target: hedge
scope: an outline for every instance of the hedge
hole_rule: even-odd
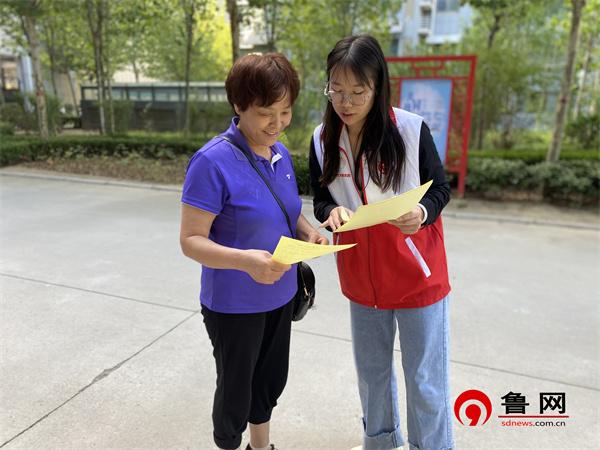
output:
[[[545,161],[547,150],[482,150],[478,151],[470,151],[468,155],[470,160],[477,158],[517,160],[521,160],[531,164]],[[593,160],[600,161],[600,150],[562,150],[560,156],[560,160]]]
[[[495,152],[487,151],[470,153],[466,190],[491,197],[506,198],[507,194],[516,193],[529,193],[534,198],[573,203],[598,205],[600,201],[600,159],[593,151],[573,152],[562,152],[560,161],[553,163],[543,162],[544,155],[539,152],[528,152],[520,150]],[[0,166],[39,159],[62,157],[66,158],[97,155],[122,157],[135,153],[145,158],[160,159],[173,159],[182,155],[191,155],[207,141],[209,137],[196,137],[191,139],[155,137],[85,137],[52,138],[47,143],[35,138],[8,138],[0,141]],[[307,195],[310,191],[308,160],[306,155],[293,154],[293,159],[300,192]],[[492,157],[498,152],[503,157]]]
[[[81,137],[69,137],[51,138],[47,142],[34,138],[16,138],[0,141],[0,166],[2,166],[51,157],[62,157],[69,158],[79,156],[111,156],[124,157],[131,153],[136,153],[145,158],[164,159],[172,159],[180,155],[192,155],[194,151],[203,146],[208,139],[201,137],[197,139],[142,137],[123,137],[83,136]]]
[[[600,160],[561,160],[553,163],[547,162],[529,164],[521,160],[476,158],[469,161],[469,165],[466,185],[468,191],[475,192],[493,198],[506,198],[514,194],[520,194],[535,199],[543,199],[579,205],[589,204],[598,206],[600,202]]]

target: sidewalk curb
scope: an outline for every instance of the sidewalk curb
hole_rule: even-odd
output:
[[[52,174],[27,172],[4,168],[0,170],[0,176],[9,176],[79,183],[97,185],[111,186],[153,190],[171,192],[181,192],[181,186],[177,185],[161,185],[149,183],[130,181],[122,181],[99,178],[90,178],[73,175],[56,175]],[[447,218],[467,220],[488,221],[500,223],[509,223],[525,225],[546,226],[574,229],[578,229],[600,231],[600,224],[594,224],[571,222],[553,221],[531,218],[508,218],[500,215],[479,213],[448,211],[444,211],[443,217]],[[304,204],[310,205],[312,201],[309,196],[301,196]]]
[[[572,222],[550,221],[541,219],[527,218],[508,218],[498,215],[490,214],[472,213],[462,212],[444,211],[442,217],[468,220],[491,221],[499,223],[509,223],[527,225],[532,225],[558,227],[567,228],[591,230],[600,231],[600,224],[598,225]]]
[[[181,192],[181,186],[177,185],[162,185],[149,183],[130,181],[122,181],[99,178],[90,178],[73,175],[56,175],[44,173],[22,172],[23,171],[0,169],[0,176],[10,176],[48,180],[71,182],[96,185],[101,185],[133,188],[140,189],[145,189],[174,192]]]

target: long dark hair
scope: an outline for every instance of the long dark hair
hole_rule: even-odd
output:
[[[347,37],[337,42],[327,59],[327,82],[329,83],[332,73],[341,69],[350,71],[363,83],[373,89],[374,101],[361,131],[362,141],[355,159],[355,167],[359,167],[358,161],[365,155],[371,179],[383,192],[391,188],[399,190],[406,151],[404,142],[396,126],[390,116],[391,106],[391,92],[387,65],[381,47],[375,38],[367,35]],[[320,180],[323,186],[330,184],[337,176],[340,163],[339,138],[343,123],[330,102],[328,102],[323,121],[322,137],[324,146],[324,162],[323,175]],[[361,186],[359,170],[355,170],[354,179],[357,186]]]

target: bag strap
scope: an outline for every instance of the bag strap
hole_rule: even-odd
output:
[[[294,235],[289,216],[282,202],[276,194],[270,184],[268,180],[265,176],[256,165],[256,162],[252,156],[246,151],[233,143],[231,139],[225,136],[221,135],[219,137],[224,140],[230,143],[234,147],[242,152],[246,157],[254,169],[256,171],[268,188],[284,214],[292,237],[294,239]]]
[[[221,135],[219,137],[224,140],[228,142],[235,148],[241,151],[247,158],[251,165],[261,178],[268,188],[281,209],[285,216],[290,233],[293,239],[295,237],[292,229],[290,219],[285,207],[282,202],[276,194],[270,184],[268,180],[265,176],[260,170],[257,166],[255,161],[252,155],[248,154],[248,152],[233,143],[231,139],[225,136]],[[302,288],[306,297],[308,297],[309,293],[307,289],[305,279],[300,266],[304,263],[300,262],[298,265],[298,273],[302,282]]]

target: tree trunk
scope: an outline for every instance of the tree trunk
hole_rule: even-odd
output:
[[[132,58],[131,62],[133,71],[134,73],[136,83],[139,83],[139,70],[136,64],[136,62],[135,58]]]
[[[582,70],[583,72],[579,83],[574,105],[573,104],[573,108],[572,119],[576,120],[581,110],[581,101],[587,77],[589,70],[592,57],[593,44],[593,40],[594,36],[591,32],[586,47],[586,52],[584,60],[584,64]]]
[[[70,91],[73,103],[75,113],[80,118],[81,114],[75,90],[75,82],[71,72],[67,67],[66,71],[67,77],[68,75]]]
[[[561,86],[561,90],[556,109],[555,122],[553,136],[546,158],[547,161],[556,161],[560,158],[561,143],[569,101],[574,69],[574,63],[577,51],[577,47],[582,10],[585,5],[585,0],[571,0],[572,8],[572,13],[567,58]]]
[[[194,35],[195,15],[195,5],[193,0],[191,1],[182,0],[182,4],[184,8],[185,17],[186,37],[185,71],[185,78],[184,101],[185,113],[184,134],[188,137],[190,130],[190,115],[191,109],[189,99],[190,72],[192,47]]]
[[[597,105],[599,101],[598,99],[600,96],[600,68],[595,73],[590,105],[588,111],[588,115],[594,115],[596,112]]]
[[[278,0],[271,0],[270,2],[266,3],[263,9],[264,16],[265,20],[265,25],[267,41],[267,48],[269,52],[273,52],[277,51],[276,46],[277,34],[277,25],[279,20],[278,13],[279,13],[278,6]]]
[[[23,15],[21,18],[24,31],[28,42],[36,88],[35,87],[36,107],[39,132],[42,139],[47,140],[49,136],[47,110],[45,94],[45,90],[43,84],[40,59],[39,54],[39,45],[36,28],[36,23],[33,17]]]
[[[107,89],[105,91],[108,102],[109,114],[109,126],[108,131],[111,135],[115,133],[114,106],[112,92],[112,78],[110,60],[110,42],[108,29],[108,25],[110,22],[110,13],[108,0],[102,0],[101,7],[103,8],[106,26],[104,37],[105,37],[104,42],[105,45],[104,50],[104,67],[105,73],[103,74]]]
[[[479,103],[480,107],[479,112],[477,130],[477,138],[476,149],[482,149],[483,145],[483,140],[487,124],[486,123],[486,116],[485,101],[488,73],[489,68],[485,67],[483,71],[481,84],[479,90]],[[488,35],[487,48],[489,50],[491,49],[496,35],[500,29],[500,22],[502,18],[502,14],[494,14],[494,22]]]
[[[104,100],[104,89],[102,45],[102,29],[103,23],[102,11],[98,4],[94,5],[93,0],[86,0],[88,24],[89,24],[94,52],[96,78],[98,91],[97,91],[99,114],[100,128],[100,132],[102,135],[106,134]]]
[[[229,15],[232,45],[232,63],[236,61],[240,57],[239,42],[240,34],[239,25],[240,19],[237,4],[237,0],[227,0],[227,11]]]
[[[49,24],[45,28],[47,52],[49,58],[50,66],[50,73],[51,83],[53,90],[53,95],[58,97],[58,92],[56,84],[55,75],[57,72],[55,61],[56,57],[56,51],[54,43],[54,28],[53,24]]]

